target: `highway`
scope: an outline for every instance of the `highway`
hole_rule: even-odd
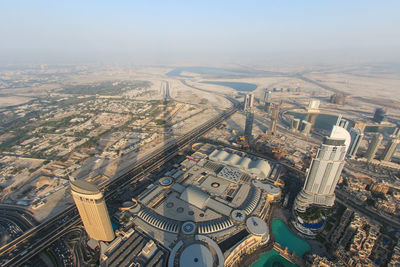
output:
[[[21,227],[21,229],[25,231],[35,226],[37,223],[30,211],[22,207],[13,205],[4,204],[0,204],[0,211],[2,215],[0,219],[13,221],[15,223],[19,226]]]
[[[21,236],[17,238],[0,248],[0,266],[21,266],[31,258],[50,245],[66,233],[73,227],[82,224],[75,205],[71,205],[65,211],[30,229]],[[138,180],[151,171],[157,169],[178,153],[194,142],[200,137],[236,112],[237,103],[233,102],[234,106],[221,114],[214,117],[205,123],[187,133],[139,161],[132,169],[119,177],[110,181],[105,185],[101,189],[104,193],[106,199],[114,195],[121,188]]]

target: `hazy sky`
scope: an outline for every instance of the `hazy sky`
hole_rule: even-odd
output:
[[[156,64],[233,62],[237,63],[275,59],[289,60],[302,58],[324,60],[355,58],[374,61],[400,61],[400,1],[339,0],[331,1],[317,0],[313,1],[301,0],[241,1],[170,1],[130,0],[124,1],[26,0],[0,0],[0,63],[63,63],[86,62],[124,62]]]

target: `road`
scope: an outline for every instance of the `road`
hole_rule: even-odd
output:
[[[356,212],[360,213],[367,217],[369,217],[374,220],[382,224],[383,225],[388,225],[398,230],[400,229],[400,222],[383,214],[378,213],[375,211],[368,208],[363,205],[360,205],[353,201],[351,196],[346,194],[342,192],[337,189],[335,192],[336,196],[336,201],[351,209]]]
[[[50,245],[70,230],[70,228],[82,224],[75,205],[72,205],[63,212],[30,229],[21,236],[17,238],[0,248],[0,266],[20,266],[44,249]],[[112,196],[125,186],[141,179],[144,175],[161,166],[178,153],[194,142],[200,137],[236,112],[237,103],[234,103],[234,107],[214,117],[207,122],[201,125],[162,148],[142,159],[131,170],[117,178],[112,180],[102,188],[106,199]]]
[[[20,206],[11,205],[5,204],[0,204],[1,219],[11,219],[12,216],[13,223],[14,222],[20,226],[23,231],[27,230],[37,225],[37,221],[34,218],[30,211]]]
[[[310,79],[305,77],[304,76],[300,74],[296,74],[295,77],[299,79],[307,82],[318,86],[326,90],[330,91],[334,93],[343,93],[343,92],[339,90],[326,85]]]

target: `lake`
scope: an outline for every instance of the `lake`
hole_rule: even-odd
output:
[[[272,231],[275,238],[275,241],[284,247],[288,247],[288,249],[296,254],[300,258],[307,252],[311,250],[310,245],[305,241],[292,234],[286,225],[282,220],[278,219],[274,219],[272,223]],[[297,265],[291,263],[279,255],[279,252],[273,250],[268,253],[260,254],[260,260],[254,263],[251,267],[292,267]]]
[[[199,83],[209,84],[218,85],[229,87],[237,91],[244,92],[249,92],[254,91],[257,87],[257,85],[256,84],[241,82],[233,82],[215,81],[203,81]]]
[[[246,77],[253,76],[261,74],[267,75],[268,74],[275,74],[272,72],[260,71],[248,69],[233,69],[215,68],[211,67],[193,66],[184,66],[180,67],[177,67],[167,73],[167,77],[188,78],[192,78],[192,76],[181,75],[182,72],[187,72],[216,77]],[[279,75],[278,73],[274,75]]]

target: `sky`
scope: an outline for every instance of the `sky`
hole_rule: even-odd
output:
[[[104,62],[150,64],[179,64],[248,63],[272,60],[281,61],[313,61],[328,62],[338,60],[351,60],[387,62],[400,62],[400,1],[371,0],[337,0],[333,1],[309,0],[221,1],[199,1],[187,0],[176,1],[158,0],[97,1],[11,0],[1,0],[0,5],[0,63],[12,64],[25,63],[79,63]]]

